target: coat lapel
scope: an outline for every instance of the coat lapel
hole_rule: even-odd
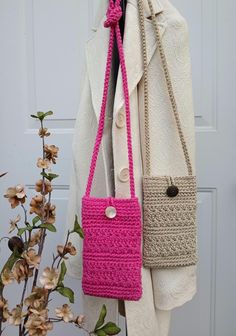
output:
[[[129,92],[131,96],[133,91],[139,82],[142,77],[143,73],[143,64],[141,40],[141,35],[139,25],[139,17],[137,5],[137,0],[129,0],[127,5],[126,18],[124,39],[123,41],[125,58],[128,78]],[[148,65],[156,49],[157,45],[153,26],[152,22],[149,18],[151,14],[148,5],[147,0],[144,0],[145,20],[146,37],[147,51],[147,57]],[[114,118],[117,113],[124,105],[124,100],[122,82],[121,71],[119,70],[118,78],[117,82],[115,98],[114,109]],[[156,16],[164,10],[158,0],[152,2]],[[159,24],[161,35],[162,35],[165,29],[164,24]]]
[[[100,13],[100,22],[96,29],[96,31],[92,38],[86,43],[86,51],[87,69],[90,83],[92,100],[94,109],[97,119],[99,119],[102,97],[108,45],[109,37],[109,29],[104,28],[103,24],[106,18],[104,13]],[[123,44],[127,70],[129,87],[129,92],[131,93],[137,85],[142,76],[143,72],[142,54],[138,15],[137,0],[128,0],[126,12],[125,31]],[[156,49],[156,44],[153,26],[151,21],[147,18],[150,17],[150,12],[148,7],[147,0],[144,0],[145,20],[147,43],[148,63],[149,63]],[[114,115],[121,109],[124,103],[122,83],[121,73],[119,69],[116,88],[114,108]],[[162,6],[158,0],[155,0],[153,4],[156,15],[162,12],[163,10]],[[160,24],[161,35],[165,29],[164,25]],[[108,0],[103,0],[104,3],[108,3]],[[103,6],[103,12],[106,7],[107,6]]]

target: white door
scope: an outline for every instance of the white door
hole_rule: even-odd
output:
[[[236,275],[233,245],[236,234],[235,214],[236,192],[236,173],[234,169],[235,156],[233,152],[236,139],[234,132],[236,121],[234,91],[236,48],[234,20],[236,5],[233,0],[173,0],[173,3],[188,20],[193,68],[193,76],[196,118],[197,146],[197,162],[199,193],[199,249],[200,255],[198,285],[198,293],[192,301],[174,311],[171,326],[171,336],[236,336],[235,311],[236,293],[235,289]],[[52,249],[61,241],[65,223],[70,167],[72,133],[79,102],[84,60],[84,44],[90,33],[95,9],[99,4],[99,0],[19,0],[0,0],[0,157],[0,172],[9,171],[8,175],[0,182],[0,191],[2,195],[7,187],[19,183],[25,184],[29,191],[29,195],[33,195],[34,183],[38,177],[38,170],[35,165],[36,160],[40,154],[40,141],[36,134],[37,123],[28,116],[37,111],[53,110],[56,114],[47,124],[54,134],[50,141],[60,147],[60,154],[56,170],[60,175],[55,187],[54,200],[58,208],[57,234],[51,234],[50,246],[46,252],[50,257]],[[7,232],[9,218],[13,217],[6,200],[0,198],[0,237]],[[78,335],[78,331],[69,326],[57,325],[55,329],[57,335],[61,336],[68,332],[72,335]],[[6,256],[5,243],[1,242],[0,265]],[[18,287],[13,286],[9,291],[13,300]],[[80,302],[78,298],[74,310],[81,313]],[[78,282],[69,279],[71,287],[78,288]],[[13,330],[9,328],[7,335],[14,336]]]
[[[174,311],[171,328],[171,336],[236,336],[235,312],[236,292],[235,287],[236,281],[235,254],[234,250],[236,230],[236,183],[235,156],[236,135],[235,130],[236,121],[235,86],[236,66],[235,68],[236,50],[235,25],[234,15],[236,8],[236,3],[232,0],[173,0],[174,4],[187,19],[189,24],[193,74],[196,121],[197,149],[198,197],[199,202],[198,217],[199,239],[199,250],[200,256],[198,274],[198,292],[193,301]]]
[[[8,186],[13,186],[19,183],[25,184],[28,191],[29,199],[34,193],[34,184],[39,178],[39,170],[36,166],[37,158],[41,156],[41,144],[37,133],[38,123],[29,116],[35,112],[53,110],[55,115],[46,123],[53,135],[48,141],[52,144],[56,144],[60,149],[58,163],[54,170],[61,176],[56,182],[53,200],[57,206],[57,234],[49,234],[48,246],[45,252],[49,266],[51,262],[52,251],[55,250],[57,244],[62,242],[65,227],[71,158],[71,148],[73,128],[79,104],[84,60],[84,45],[91,32],[94,4],[89,0],[0,0],[0,123],[0,172],[8,171],[8,175],[0,180],[0,236],[5,236],[8,231],[9,220],[21,210],[11,211],[8,202],[2,196]],[[72,336],[80,334],[75,327],[62,324],[55,324],[55,335],[62,336],[67,333]],[[81,304],[77,294],[80,284],[76,281],[68,279],[69,285],[75,290],[77,299],[74,309],[75,313],[82,313]],[[0,242],[0,264],[2,266],[8,254],[7,242]],[[11,299],[10,305],[13,309],[13,300],[19,293],[18,286],[9,285],[9,292]],[[8,328],[5,332],[4,336],[16,336],[17,329]],[[55,306],[68,302],[60,298]]]

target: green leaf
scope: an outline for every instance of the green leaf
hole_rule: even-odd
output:
[[[29,231],[29,232],[33,230],[33,227],[28,224],[28,226],[23,228],[19,228],[18,231],[17,235],[19,236],[23,236],[22,235],[25,231]]]
[[[34,118],[38,119],[38,116],[34,115],[31,115],[32,118]]]
[[[34,227],[36,225],[39,220],[40,222],[40,218],[41,217],[37,216],[33,218],[32,223]]]
[[[23,233],[29,229],[26,227],[24,228],[19,228],[18,231],[17,235],[20,236],[22,236]]]
[[[53,112],[51,111],[47,111],[49,112],[37,112],[37,114],[36,118],[40,119],[41,121],[45,119],[44,118],[48,116],[53,114]]]
[[[59,177],[59,175],[51,173],[47,174],[45,172],[41,172],[41,175],[50,181],[50,182],[54,179],[58,177]]]
[[[51,181],[56,178],[60,176],[59,175],[51,173],[49,173],[47,178]]]
[[[40,119],[42,121],[44,118],[44,114],[46,113],[42,112],[37,112],[38,119]]]
[[[21,254],[23,253],[19,253],[18,249],[16,248],[14,248],[13,255],[13,257],[17,260],[18,259],[22,259]]]
[[[1,274],[2,274],[5,268],[7,268],[11,270],[12,270],[13,267],[16,261],[22,257],[15,251],[13,252],[12,253],[3,267],[1,272],[0,273],[0,294],[1,296],[4,286],[2,282]]]
[[[98,336],[107,336],[105,332],[101,329],[99,330],[98,330],[94,333]]]
[[[58,286],[60,287],[64,287],[63,283],[64,279],[67,269],[65,262],[63,261],[61,264],[61,269],[58,282]]]
[[[70,288],[66,287],[58,287],[56,290],[63,296],[68,298],[69,299],[70,303],[74,303],[74,293]]]
[[[56,228],[53,224],[45,223],[46,224],[42,224],[37,227],[41,228],[45,228],[51,232],[56,232]]]
[[[78,221],[78,219],[77,214],[75,217],[74,228],[72,232],[74,232],[78,233],[81,238],[84,239],[84,234],[83,230],[80,225]]]
[[[121,330],[116,324],[112,322],[108,322],[107,324],[102,327],[102,330],[108,335],[117,335]]]
[[[99,318],[95,326],[95,329],[93,330],[97,331],[97,329],[98,329],[104,324],[105,318],[107,314],[107,312],[106,305],[103,305],[100,313]]]
[[[45,113],[44,114],[45,117],[51,115],[53,115],[53,111],[49,111]]]

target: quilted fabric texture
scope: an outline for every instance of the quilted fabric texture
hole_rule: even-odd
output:
[[[92,198],[84,196],[82,202],[82,220],[85,236],[83,248],[83,271],[82,286],[85,294],[101,297],[115,298],[129,300],[139,300],[142,294],[141,277],[141,264],[142,264],[140,247],[141,235],[141,211],[137,198],[128,199],[100,198]],[[116,210],[116,218],[111,218],[106,217],[105,213],[107,206],[113,206]]]
[[[144,240],[143,251],[143,262],[145,267],[169,267],[184,266],[196,264],[197,260],[196,235],[196,176],[174,177],[174,184],[178,187],[179,191],[178,195],[174,197],[168,197],[166,191],[170,184],[168,177],[154,177],[144,176],[143,180],[144,200],[144,219],[145,225],[143,231]]]

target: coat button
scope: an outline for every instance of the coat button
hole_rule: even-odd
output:
[[[125,124],[125,116],[123,112],[118,112],[118,114],[117,114],[115,123],[118,128],[123,128]]]
[[[178,195],[179,191],[178,187],[174,185],[172,185],[168,187],[166,193],[168,197],[174,197]]]
[[[116,208],[112,206],[108,206],[105,211],[106,218],[107,217],[110,219],[112,219],[116,217]]]
[[[129,170],[128,168],[124,168],[122,169],[121,169],[118,175],[119,180],[122,182],[127,182],[129,179]]]

